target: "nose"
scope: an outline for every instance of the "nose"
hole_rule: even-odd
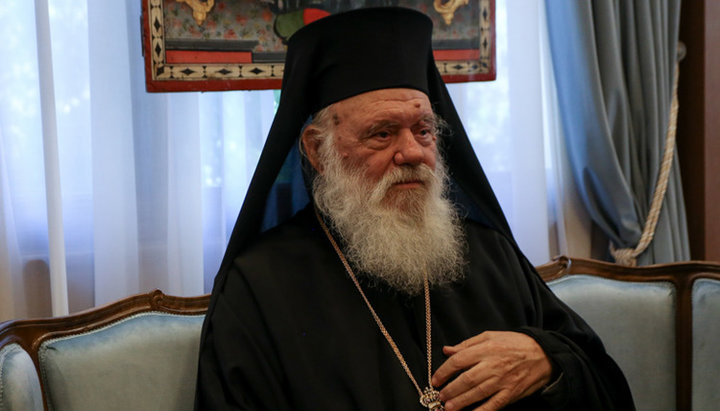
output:
[[[416,140],[414,135],[411,130],[405,129],[399,133],[396,145],[396,151],[394,155],[393,160],[396,165],[403,165],[407,164],[416,165],[422,162],[424,158],[424,153],[421,144]]]

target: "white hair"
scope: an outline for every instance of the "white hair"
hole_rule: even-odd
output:
[[[369,181],[365,174],[365,167],[344,164],[334,145],[333,127],[330,123],[331,113],[327,108],[315,115],[313,123],[320,132],[314,137],[319,139],[318,158],[323,170],[313,181],[313,196],[317,209],[328,217],[334,230],[340,237],[345,246],[344,252],[350,263],[359,270],[358,274],[379,281],[407,294],[416,295],[422,291],[425,272],[431,285],[447,284],[460,278],[463,272],[464,234],[455,208],[446,196],[447,173],[441,158],[437,158],[435,171],[425,164],[396,166],[376,183]],[[388,190],[395,182],[416,179],[426,182],[422,188],[401,191],[388,201]]]

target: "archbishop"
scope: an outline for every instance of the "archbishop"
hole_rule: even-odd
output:
[[[432,24],[427,16],[406,8],[360,9],[327,17],[301,28],[289,41],[281,96],[278,110],[215,282],[201,340],[196,408],[206,410],[547,410],[625,410],[635,408],[625,378],[596,335],[582,319],[553,295],[517,246],[502,211],[476,157],[433,60],[431,45]]]

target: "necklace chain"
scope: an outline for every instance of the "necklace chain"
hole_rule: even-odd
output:
[[[408,365],[396,344],[372,306],[344,255],[331,234],[326,224],[315,209],[316,216],[322,228],[341,261],[346,270],[369,310],[381,333],[389,344],[404,370],[416,389],[420,398],[420,403],[431,411],[443,411],[444,407],[439,399],[439,392],[433,388],[431,381],[432,375],[432,342],[431,319],[431,307],[427,271],[424,272],[424,286],[426,329],[427,364],[428,378],[428,384],[426,388],[422,390],[410,370]]]

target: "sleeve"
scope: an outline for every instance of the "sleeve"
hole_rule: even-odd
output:
[[[206,333],[201,341],[195,406],[196,410],[291,410],[284,386],[283,374],[270,335],[264,322],[262,313],[249,287],[240,272],[233,268],[228,273],[221,290],[214,290],[216,299],[213,309],[205,320]]]
[[[607,354],[600,339],[581,317],[556,297],[526,260],[523,264],[533,294],[534,310],[536,314],[535,325],[521,328],[520,331],[535,339],[548,356],[553,365],[555,375],[561,375],[552,388],[543,392],[540,396],[550,410],[635,410],[632,395],[624,375],[613,359]]]

